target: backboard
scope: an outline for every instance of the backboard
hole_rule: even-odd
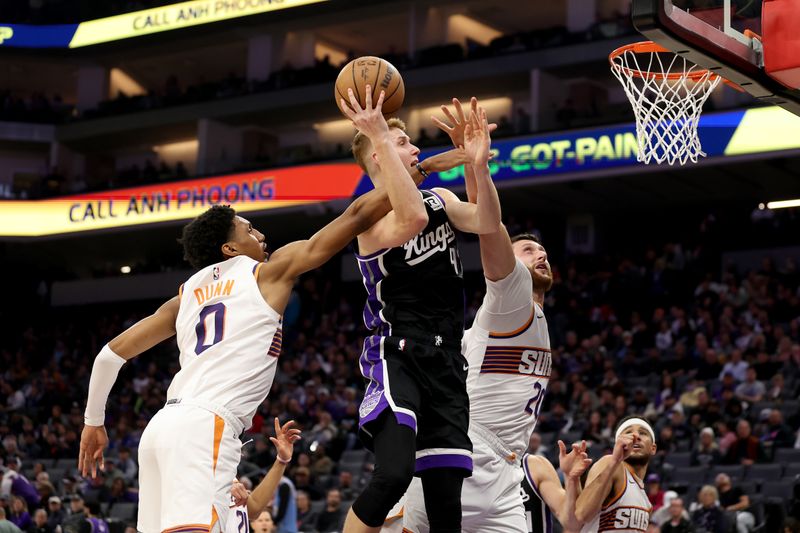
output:
[[[736,84],[763,103],[778,105],[800,116],[800,90],[789,87],[768,74],[764,68],[763,46],[760,40],[751,38],[751,32],[762,36],[762,0],[632,0],[631,15],[635,28],[647,38]],[[800,57],[800,49],[793,53],[795,57]],[[776,48],[773,37],[772,50]]]

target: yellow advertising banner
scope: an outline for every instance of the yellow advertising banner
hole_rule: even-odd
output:
[[[70,48],[74,48],[205,24],[240,17],[270,12],[323,2],[328,0],[191,0],[161,7],[124,14],[80,23],[69,45]]]
[[[351,197],[364,174],[355,163],[336,163],[294,167],[143,186],[139,187],[34,201],[0,201],[0,237],[32,237],[62,234],[194,218],[216,203],[230,205],[239,212],[252,212]]]

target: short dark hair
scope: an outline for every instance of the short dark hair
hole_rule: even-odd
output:
[[[521,233],[511,237],[511,242],[512,244],[516,242],[525,240],[532,241],[538,244],[542,245],[541,239],[536,235],[532,233]]]
[[[194,268],[198,270],[226,259],[221,250],[222,245],[230,239],[236,211],[227,205],[214,205],[183,228],[182,235],[179,240],[184,250],[184,257]]]

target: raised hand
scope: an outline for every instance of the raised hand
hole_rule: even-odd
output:
[[[382,107],[385,95],[382,90],[374,108],[372,104],[372,89],[370,85],[365,85],[366,94],[365,107],[362,109],[358,102],[352,89],[348,89],[348,96],[350,103],[349,107],[344,99],[340,98],[340,106],[345,115],[352,120],[355,127],[370,139],[374,139],[389,132],[388,124],[382,113]]]
[[[616,463],[620,463],[630,456],[633,452],[633,446],[639,439],[638,435],[633,433],[631,433],[622,435],[616,440],[612,455],[613,458]]]
[[[84,478],[90,471],[92,479],[96,477],[97,468],[98,464],[102,472],[104,469],[104,450],[108,443],[108,438],[106,430],[104,426],[91,426],[85,425],[81,434],[78,468]]]
[[[233,502],[231,508],[240,506],[245,505],[249,496],[249,493],[243,484],[236,479],[234,479],[231,489],[231,495]]]
[[[491,140],[488,122],[485,111],[482,107],[478,107],[475,112],[471,112],[469,120],[465,128],[464,135],[464,149],[469,160],[477,167],[486,165],[489,161]]]
[[[563,441],[558,440],[559,452],[559,466],[561,470],[565,475],[574,479],[580,478],[592,463],[592,459],[588,457],[586,451],[587,447],[585,439],[579,444],[573,443],[569,454],[566,453],[566,447]]]
[[[291,461],[294,443],[301,438],[301,430],[292,428],[296,423],[292,420],[281,426],[277,417],[274,421],[276,437],[270,437],[270,440],[276,448],[278,459],[285,464]]]
[[[456,111],[455,116],[446,105],[442,105],[441,109],[445,116],[450,122],[449,124],[432,115],[431,118],[435,126],[446,133],[450,138],[456,148],[463,147],[465,142],[464,135],[466,126],[468,122],[461,103],[457,98],[453,98],[452,102]],[[470,103],[471,113],[477,113],[478,106],[478,102],[476,98],[472,97]],[[497,124],[491,123],[489,126],[489,132],[493,131],[497,128]]]

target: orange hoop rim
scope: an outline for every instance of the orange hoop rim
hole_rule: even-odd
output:
[[[641,41],[621,46],[609,53],[609,62],[612,68],[633,77],[661,80],[675,80],[688,79],[695,82],[699,81],[707,75],[709,80],[715,80],[719,75],[702,68],[688,73],[684,72],[656,73],[658,72],[644,72],[640,70],[624,66],[614,61],[617,58],[628,52],[636,54],[657,53],[672,53],[676,55],[673,51],[662,46],[652,41]]]

